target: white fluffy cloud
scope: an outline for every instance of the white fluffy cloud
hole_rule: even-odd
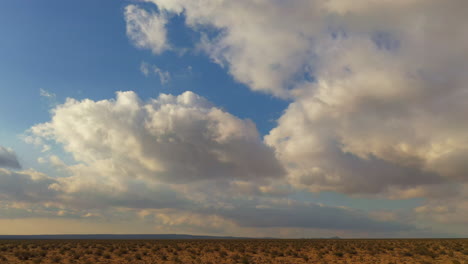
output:
[[[71,99],[54,109],[51,122],[37,125],[30,129],[31,135],[47,141],[51,141],[62,144],[65,150],[73,155],[74,159],[84,165],[76,165],[73,169],[80,170],[95,169],[98,174],[108,174],[112,178],[151,179],[157,181],[171,183],[182,183],[187,181],[218,180],[244,180],[259,181],[264,179],[281,177],[283,172],[274,155],[273,150],[263,143],[254,124],[249,120],[242,120],[212,105],[203,98],[191,92],[186,92],[178,96],[162,94],[158,98],[144,103],[132,92],[118,92],[116,100],[93,101],[89,100],[78,101]]]
[[[167,40],[167,33],[165,27],[167,20],[163,14],[159,13],[150,13],[134,5],[128,5],[125,10],[125,17],[127,25],[127,35],[137,47],[149,49],[155,54],[159,54],[168,49],[170,46]]]
[[[0,146],[0,167],[15,168],[19,168],[21,167],[15,152],[11,149]]]
[[[219,28],[220,34],[203,37],[199,44],[215,61],[227,66],[233,76],[253,89],[268,92],[278,96],[292,98],[293,102],[279,121],[278,125],[266,138],[266,142],[276,150],[277,156],[288,169],[291,180],[297,186],[305,186],[312,190],[332,190],[349,193],[381,193],[396,189],[402,191],[452,181],[467,181],[468,169],[463,161],[467,159],[468,141],[466,134],[468,127],[464,121],[468,108],[465,103],[468,96],[466,85],[467,55],[468,21],[463,13],[467,6],[465,1],[384,1],[362,0],[352,4],[344,0],[324,1],[305,0],[287,4],[279,1],[185,1],[147,0],[166,12],[184,14],[188,26],[203,33],[206,26]]]
[[[52,112],[51,122],[36,125],[30,129],[26,138],[32,142],[39,142],[46,145],[61,144],[65,151],[71,154],[77,163],[73,165],[66,165],[54,155],[50,158],[51,166],[70,176],[59,179],[57,184],[52,187],[61,193],[61,200],[80,208],[93,207],[119,206],[134,208],[180,208],[196,202],[216,203],[212,197],[229,193],[235,195],[259,192],[272,193],[275,187],[269,185],[273,179],[280,180],[284,177],[284,170],[275,157],[273,149],[263,143],[254,124],[249,120],[242,120],[214,106],[203,98],[191,92],[186,92],[178,96],[163,94],[156,98],[143,103],[134,92],[119,92],[115,100],[93,101],[88,99],[81,101],[69,99],[62,105],[57,106]]]
[[[147,2],[154,2],[160,10],[171,13],[184,14],[186,18],[186,23],[195,30],[199,30],[204,36],[198,47],[205,51],[215,62],[226,66],[232,76],[238,81],[246,84],[254,90],[273,93],[278,96],[289,97],[288,89],[309,65],[309,60],[314,56],[312,46],[315,41],[313,36],[323,28],[322,13],[315,2],[302,0],[291,3],[276,1],[204,1],[176,0],[177,1],[155,0]],[[218,29],[221,33],[214,37],[203,30],[208,27]]]
[[[162,94],[157,98],[142,102],[134,92],[118,92],[116,99],[97,101],[68,99],[64,104],[56,106],[51,112],[51,121],[33,126],[24,138],[35,145],[59,145],[74,158],[74,164],[67,164],[55,155],[40,159],[41,164],[48,164],[62,176],[37,183],[39,172],[25,171],[14,174],[6,170],[0,178],[6,188],[0,192],[15,201],[34,200],[33,189],[45,195],[36,198],[38,202],[50,203],[55,210],[74,209],[79,211],[102,210],[109,208],[195,210],[204,206],[218,205],[215,197],[251,195],[256,192],[272,193],[275,187],[269,185],[273,179],[281,180],[284,176],[284,170],[276,159],[273,150],[263,143],[254,124],[249,120],[242,120],[216,107],[205,99],[191,92],[186,92],[178,96]],[[65,215],[78,215],[73,211]],[[14,194],[22,197],[10,197]]]
[[[346,38],[336,45],[346,45],[346,50],[329,54],[333,58],[326,58],[326,53],[316,82],[300,88],[296,91],[298,96],[280,119],[277,128],[273,129],[266,138],[267,142],[276,149],[278,156],[289,169],[291,177],[296,184],[309,186],[314,190],[333,190],[351,193],[384,192],[391,187],[412,188],[419,185],[443,183],[449,181],[468,181],[468,172],[462,160],[467,157],[468,142],[465,133],[468,129],[463,120],[468,113],[468,107],[464,106],[463,86],[436,87],[434,83],[405,67],[390,51],[382,52],[371,40]],[[442,95],[438,89],[445,89]]]

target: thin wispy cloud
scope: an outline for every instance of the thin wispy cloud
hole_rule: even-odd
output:
[[[162,69],[155,65],[152,65],[148,63],[144,62],[143,61],[140,65],[140,70],[144,76],[148,77],[152,75],[156,75],[159,79],[162,86],[163,85],[168,84],[171,79],[171,74],[167,71],[162,70]]]

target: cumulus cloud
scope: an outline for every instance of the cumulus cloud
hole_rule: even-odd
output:
[[[345,38],[338,45],[347,45],[347,50],[330,52],[333,59],[325,59],[318,73],[317,81],[298,90],[298,97],[288,108],[285,113],[279,120],[278,127],[274,128],[266,138],[267,142],[275,148],[279,157],[289,169],[291,178],[296,184],[308,186],[313,190],[331,190],[350,193],[382,193],[392,186],[413,187],[422,184],[432,184],[441,183],[454,176],[441,172],[442,166],[432,165],[441,153],[435,148],[443,146],[448,137],[454,140],[456,131],[449,129],[449,120],[433,120],[430,101],[422,101],[421,97],[428,96],[427,81],[410,75],[391,54],[381,52],[371,40]],[[459,109],[446,109],[446,115],[455,114]],[[459,137],[458,148],[463,145],[464,137]],[[451,151],[449,146],[445,145],[445,151]]]
[[[11,149],[0,146],[0,167],[14,168],[18,169],[21,167],[16,155],[16,153]]]
[[[173,209],[194,211],[204,206],[218,203],[210,196],[222,196],[223,192],[253,195],[251,189],[259,190],[263,186],[268,186],[273,179],[284,178],[284,170],[274,156],[274,151],[263,143],[254,124],[249,120],[242,120],[216,107],[205,99],[191,92],[186,92],[178,96],[162,94],[157,98],[142,102],[134,92],[119,92],[116,99],[97,101],[68,99],[64,104],[56,106],[51,112],[51,121],[33,126],[25,135],[26,140],[36,145],[59,145],[74,158],[71,164],[67,164],[54,154],[39,160],[45,164],[50,164],[62,177],[51,178],[34,171],[23,171],[15,174],[7,170],[3,171],[4,190],[0,192],[13,201],[48,203],[53,211],[62,211],[66,208],[83,212],[95,210],[114,210],[122,207],[136,210],[155,209]],[[67,212],[62,215],[81,216],[85,213]]]
[[[348,193],[375,193],[404,192],[453,182],[466,182],[468,173],[465,162],[468,146],[465,117],[468,113],[466,80],[467,60],[467,29],[468,21],[462,11],[467,7],[465,1],[455,0],[442,3],[438,1],[382,1],[362,0],[352,4],[345,0],[323,1],[304,0],[286,4],[279,1],[185,1],[147,0],[166,12],[185,15],[187,25],[203,34],[199,46],[215,61],[226,66],[235,79],[246,84],[253,90],[266,92],[282,97],[289,97],[293,101],[265,140],[273,148],[287,170],[293,184],[313,191],[330,190]],[[206,26],[218,29],[220,34],[204,34]]]
[[[324,55],[323,68],[317,71],[317,81],[300,88],[297,92],[298,97],[288,108],[285,113],[279,120],[278,126],[266,137],[266,141],[276,149],[278,156],[289,168],[291,178],[295,181],[313,188],[359,193],[386,191],[390,187],[412,188],[419,185],[438,184],[453,181],[464,182],[468,181],[468,172],[462,160],[466,160],[467,138],[465,134],[468,128],[463,121],[468,112],[465,102],[467,94],[464,82],[450,80],[441,83],[421,74],[419,67],[395,57],[391,52],[382,52],[368,39],[347,39],[340,41],[347,47],[339,52],[333,51],[330,59]],[[441,71],[441,79],[447,73]]]
[[[167,39],[167,33],[165,27],[167,20],[163,13],[150,13],[134,5],[130,5],[125,8],[125,18],[127,25],[127,35],[137,47],[149,49],[155,54],[159,54],[168,49],[170,46]]]
[[[321,30],[320,10],[316,8],[317,4],[313,1],[296,1],[292,3],[283,3],[279,1],[193,1],[179,0],[175,1],[155,0],[147,2],[154,2],[159,9],[167,12],[185,15],[187,25],[201,32],[203,37],[199,44],[199,49],[203,50],[216,62],[227,67],[231,75],[237,80],[247,85],[254,90],[259,91],[269,92],[282,97],[288,97],[288,88],[298,77],[307,65],[313,51],[311,47],[314,40],[311,36],[316,32]],[[213,36],[203,29],[214,28],[219,30],[220,34]]]
[[[468,7],[467,2],[462,0],[439,1],[435,0],[387,1],[362,0],[356,1],[339,0],[325,1],[303,0],[285,3],[278,1],[231,1],[147,0],[165,12],[185,15],[187,26],[202,34],[197,48],[203,50],[213,60],[226,68],[235,79],[255,91],[261,91],[292,100],[274,129],[264,138],[265,142],[275,150],[276,157],[287,170],[287,179],[294,187],[314,191],[334,191],[353,195],[372,194],[393,199],[424,197],[427,202],[413,213],[440,223],[459,223],[466,213],[465,198],[462,188],[468,180],[468,139],[467,135],[468,93],[466,73],[468,69],[468,20],[464,12]],[[446,203],[454,204],[443,212]],[[219,31],[213,35],[213,28]]]
[[[238,179],[258,180],[281,177],[283,172],[275,157],[272,149],[263,143],[254,124],[249,120],[242,120],[214,106],[203,98],[191,92],[186,92],[178,96],[162,94],[157,98],[144,103],[132,92],[118,92],[116,100],[93,101],[88,99],[81,101],[69,99],[63,104],[54,109],[51,122],[36,125],[30,129],[30,136],[62,144],[65,150],[73,155],[74,159],[90,166],[96,166],[100,171],[119,172],[113,178],[121,177],[138,179],[143,178],[172,183],[181,183],[187,181]]]
[[[52,155],[49,159],[52,165],[69,176],[59,179],[54,189],[61,194],[60,201],[82,208],[90,207],[95,208],[111,206],[137,208],[184,208],[207,199],[211,194],[227,192],[251,194],[253,189],[258,191],[261,186],[268,186],[272,179],[280,179],[284,177],[284,170],[276,159],[273,150],[263,143],[254,124],[249,120],[242,120],[216,107],[205,99],[191,92],[186,92],[178,96],[163,94],[156,98],[143,103],[134,92],[119,92],[115,100],[94,101],[87,99],[80,101],[69,99],[62,105],[57,106],[52,112],[52,121],[31,127],[26,136],[31,142],[39,142],[46,145],[59,144],[75,158],[76,165],[66,165],[57,157]]]

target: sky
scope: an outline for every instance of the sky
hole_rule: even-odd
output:
[[[5,0],[0,11],[0,234],[134,234],[177,233],[232,236],[302,238],[307,237],[466,237],[468,221],[468,103],[468,19],[465,14],[468,4],[465,0],[328,0],[237,0],[63,0],[27,1]]]

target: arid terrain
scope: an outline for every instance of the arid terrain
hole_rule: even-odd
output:
[[[213,264],[224,263],[334,263],[419,263],[423,264],[432,263],[468,264],[468,239],[389,239],[385,240],[343,239],[330,240],[326,239],[307,239],[290,240],[260,239],[258,240],[0,240],[0,263],[138,263],[159,263],[163,264],[176,263],[209,263]]]

